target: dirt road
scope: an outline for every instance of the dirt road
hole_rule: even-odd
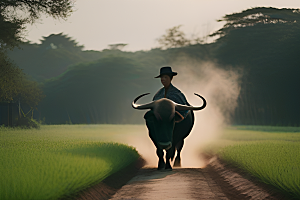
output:
[[[171,171],[158,171],[154,168],[141,168],[135,177],[134,177],[125,185],[112,196],[111,200],[122,199],[139,199],[143,200],[158,199],[192,199],[205,200],[216,199],[224,200],[222,199],[237,200],[249,199],[258,200],[266,200],[287,199],[284,197],[276,195],[268,189],[256,181],[252,181],[239,174],[235,169],[224,165],[217,159],[215,159],[204,168],[176,168]]]
[[[206,200],[211,199],[228,199],[216,182],[210,177],[208,172],[204,169],[190,168],[183,168],[173,169],[173,171],[159,171],[153,168],[142,168],[136,176],[118,191],[112,198],[113,200],[120,199],[143,199],[147,200],[160,199],[202,199]]]
[[[201,199],[206,200],[215,199],[244,200],[242,199],[265,200],[289,199],[278,194],[273,190],[264,186],[248,177],[245,178],[245,174],[240,174],[236,169],[226,165],[219,161],[219,159],[215,159],[204,168],[175,168],[171,171],[159,171],[155,168],[151,167],[146,167],[140,168],[143,164],[143,159],[135,164],[127,167],[100,183],[80,193],[75,199],[80,200],[92,200],[96,199],[101,200],[107,199],[118,200],[130,200],[167,199],[178,199],[182,200],[189,199]]]

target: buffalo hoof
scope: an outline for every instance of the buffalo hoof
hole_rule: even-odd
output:
[[[181,167],[181,159],[177,157],[176,158],[174,162],[174,167]]]
[[[172,168],[169,162],[167,164],[166,162],[165,170],[171,171],[172,169]]]
[[[158,167],[157,170],[164,170],[165,168],[165,164],[164,160],[162,160],[160,159],[158,163]]]

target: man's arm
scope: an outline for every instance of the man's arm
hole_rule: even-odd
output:
[[[172,99],[170,99],[176,103],[184,105],[190,105],[187,101],[183,93],[179,92],[176,93],[175,92],[172,96]],[[177,111],[185,118],[189,110],[185,110],[187,111]]]
[[[176,112],[175,116],[177,114],[178,117],[175,117],[175,122],[177,123],[181,122],[184,118],[178,111],[174,111]]]

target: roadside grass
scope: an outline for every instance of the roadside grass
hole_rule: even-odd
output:
[[[40,130],[26,130],[18,129],[0,128],[0,172],[1,176],[0,183],[0,199],[56,199],[68,196],[91,185],[96,184],[108,176],[128,165],[136,160],[139,156],[135,149],[126,145],[109,142],[114,140],[119,134],[126,132],[126,128],[132,129],[132,127],[126,127],[103,125],[94,126],[78,125],[61,125],[59,126],[42,126]]]
[[[299,153],[300,147],[300,131],[299,127],[266,127],[245,126],[241,127],[230,127],[223,133],[222,140],[227,142],[228,146],[222,146],[218,153],[223,160],[236,166],[258,178],[265,183],[274,186],[279,190],[297,199],[300,199],[300,157]],[[299,132],[295,132],[295,130],[299,130]]]
[[[240,126],[232,126],[230,127],[231,129],[246,130],[262,131],[271,132],[300,132],[300,127],[284,126],[260,126],[252,125],[244,126],[238,125]]]

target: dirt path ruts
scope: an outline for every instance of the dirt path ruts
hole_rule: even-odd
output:
[[[124,186],[111,198],[112,200],[121,199],[143,199],[147,200],[160,199],[206,199],[204,200],[213,199],[228,199],[216,182],[212,180],[208,174],[204,169],[188,168],[183,168],[173,169],[173,171],[158,171],[152,168],[144,168],[139,171],[139,173]]]
[[[80,193],[75,199],[80,200],[101,200],[108,199],[117,200],[122,199],[127,200],[132,199],[136,200],[161,199],[201,199],[205,200],[216,199],[242,200],[246,199],[261,200],[266,200],[289,199],[277,194],[257,182],[253,182],[248,178],[244,178],[244,174],[240,174],[235,168],[229,167],[221,162],[217,159],[213,159],[207,167],[203,168],[175,168],[171,171],[159,171],[154,168],[145,167],[140,169],[144,162],[141,160],[134,165],[129,166],[100,183]]]
[[[218,199],[241,200],[245,199],[262,200],[269,200],[288,199],[288,198],[279,194],[265,185],[250,178],[245,178],[245,174],[237,172],[236,168],[229,167],[225,164],[215,157],[208,161],[209,164],[204,168],[176,168],[171,171],[158,171],[153,168],[144,168],[140,169],[136,176],[132,179],[112,196],[111,200],[122,199],[139,199],[143,200],[158,199],[195,199],[202,200]]]

